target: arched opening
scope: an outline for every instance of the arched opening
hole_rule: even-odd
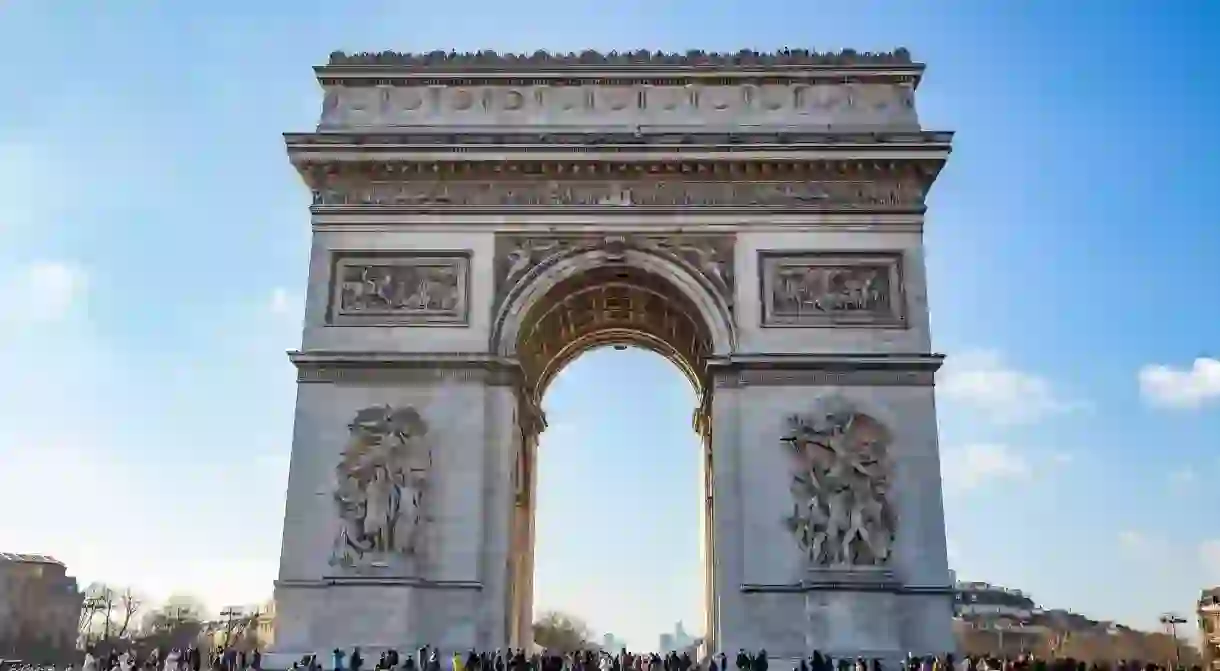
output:
[[[550,612],[572,614],[587,624],[594,643],[640,651],[658,647],[658,635],[674,633],[679,622],[689,637],[703,634],[706,598],[699,568],[700,546],[700,437],[690,430],[688,418],[697,398],[691,386],[675,366],[656,354],[636,347],[604,347],[581,354],[562,369],[548,387],[543,403],[551,426],[540,436],[536,473],[533,621]]]
[[[708,639],[714,636],[716,615],[713,590],[712,485],[709,360],[723,344],[728,329],[710,307],[717,301],[697,283],[697,275],[670,260],[642,251],[608,257],[600,250],[575,255],[525,279],[501,309],[498,334],[502,351],[518,358],[524,378],[520,389],[522,442],[518,464],[518,495],[510,544],[509,633],[514,645],[529,645],[532,641],[531,627],[534,608],[535,543],[537,530],[538,450],[548,420],[542,410],[544,398],[562,372],[581,355],[601,349],[588,360],[610,362],[616,349],[637,348],[658,354],[680,371],[693,390],[692,426],[702,472],[697,481],[698,546],[703,570],[699,584],[704,613],[697,626]],[[653,392],[639,385],[618,389],[599,389],[596,393],[646,396]],[[589,483],[589,492],[616,498],[612,483]],[[632,538],[618,538],[612,542],[632,544]],[[587,580],[596,581],[597,575],[586,575]],[[647,469],[647,461],[635,466]],[[617,421],[631,422],[626,415]]]

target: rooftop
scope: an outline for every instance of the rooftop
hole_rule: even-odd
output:
[[[707,52],[698,50],[676,53],[645,50],[599,52],[595,50],[563,53],[541,50],[528,54],[509,53],[501,54],[487,49],[473,52],[437,51],[418,53],[389,51],[349,53],[337,50],[330,55],[328,66],[350,66],[389,65],[468,70],[484,68],[493,69],[509,68],[520,69],[562,67],[611,67],[634,66],[674,68],[757,68],[826,66],[833,67],[896,65],[915,65],[907,48],[899,48],[886,52],[859,52],[852,49],[824,52],[808,49],[784,49],[768,52],[741,50],[737,52]]]
[[[63,563],[49,556],[34,554],[10,553],[0,553],[0,563],[25,563],[48,564],[63,566]]]

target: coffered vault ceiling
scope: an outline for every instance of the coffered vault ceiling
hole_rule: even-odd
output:
[[[531,308],[524,322],[527,326],[521,330],[517,353],[536,398],[540,400],[551,380],[569,362],[590,349],[610,345],[635,345],[658,353],[675,363],[699,391],[703,387],[706,357],[712,350],[712,339],[698,309],[687,297],[665,280],[645,271],[625,265],[610,265],[593,269],[562,280]]]

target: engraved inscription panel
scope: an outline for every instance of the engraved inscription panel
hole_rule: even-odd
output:
[[[873,253],[839,252],[792,254],[763,252],[759,257],[762,282],[763,326],[779,326],[814,327],[820,326],[905,327],[905,310],[900,253]]]
[[[333,264],[331,294],[327,320],[329,324],[349,326],[397,325],[429,325],[464,326],[468,324],[469,252],[414,253],[353,252],[337,254]]]

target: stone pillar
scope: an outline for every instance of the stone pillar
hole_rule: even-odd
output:
[[[508,600],[512,466],[516,448],[516,395],[499,373],[468,362],[411,360],[408,364],[387,355],[370,358],[299,355],[296,362],[301,371],[280,572],[275,592],[278,615],[272,669],[312,652],[322,659],[335,647],[361,646],[368,654],[383,649],[413,650],[426,643],[447,651],[502,646],[508,635],[504,606]],[[374,555],[371,561],[347,565],[334,561],[341,523],[334,497],[337,465],[351,442],[350,423],[364,408],[416,409],[427,426],[430,457],[417,553],[403,557]]]
[[[954,649],[950,630],[951,598],[946,560],[935,421],[930,374],[905,376],[894,370],[882,385],[878,375],[851,370],[869,363],[806,361],[808,368],[785,371],[742,370],[720,376],[717,404],[724,425],[736,418],[734,438],[717,433],[718,464],[731,459],[733,463],[717,469],[717,496],[733,501],[717,507],[719,541],[723,559],[718,571],[735,579],[720,582],[720,604],[732,603],[723,622],[725,650],[764,649],[775,658],[795,658],[820,650],[837,656],[898,658],[909,652],[937,654]],[[789,485],[795,467],[784,441],[789,416],[806,413],[820,399],[836,399],[878,421],[891,431],[893,505],[898,519],[892,558],[882,566],[812,566],[783,520],[792,513],[796,501]],[[899,364],[915,368],[936,366],[916,360]]]

